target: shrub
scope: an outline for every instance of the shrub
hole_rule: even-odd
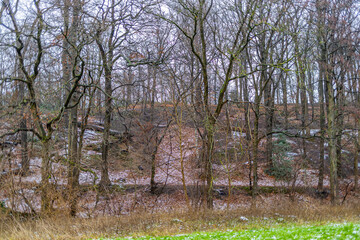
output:
[[[273,146],[272,164],[268,170],[267,169],[267,174],[274,176],[276,180],[280,180],[289,181],[291,180],[294,174],[294,165],[293,158],[287,154],[291,149],[291,148],[290,144],[286,141],[286,138],[282,133],[274,143]]]

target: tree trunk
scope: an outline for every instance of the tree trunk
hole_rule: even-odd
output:
[[[260,38],[260,46],[261,68],[260,82],[261,82],[260,86],[264,88],[264,95],[263,93],[264,98],[265,114],[266,148],[265,156],[266,158],[266,162],[270,165],[272,165],[272,134],[271,136],[272,128],[272,123],[273,119],[272,112],[273,114],[272,107],[272,86],[273,84],[268,72],[266,62],[267,64],[268,59],[267,59],[269,54],[266,49],[265,37],[264,33]]]
[[[360,131],[358,130],[357,129],[357,133],[358,135],[356,140],[356,147],[354,153],[355,157],[354,155],[354,192],[356,192],[358,188],[358,170],[359,156],[360,148],[359,150],[360,142]],[[355,124],[355,128],[359,127],[358,126],[358,121],[359,123],[358,117],[356,117],[354,118]]]
[[[70,110],[69,119],[69,142],[68,147],[69,145],[69,154],[68,177],[69,200],[70,212],[70,216],[76,216],[77,197],[79,184],[79,169],[78,167],[80,163],[80,159],[78,157],[78,127],[77,123],[78,111],[77,105]],[[73,101],[72,99],[71,104],[75,104],[75,101],[77,101],[76,96],[73,96]]]
[[[286,76],[282,76],[281,82],[282,84],[283,103],[283,110],[285,123],[284,128],[286,131],[288,128],[288,106],[287,89],[287,78]]]
[[[253,180],[252,178],[253,185],[252,192],[251,190],[252,196],[252,197],[254,200],[258,192],[258,175],[257,171],[258,165],[258,158],[257,160],[258,154],[258,142],[259,144],[258,135],[258,123],[259,121],[257,113],[255,113],[254,126],[253,134],[252,147],[252,174]]]
[[[252,146],[251,142],[251,135],[252,129],[251,131],[250,107],[249,98],[248,83],[248,79],[244,78],[243,82],[244,86],[243,85],[244,101],[244,115],[246,135],[247,150],[248,154],[249,170],[249,186],[251,191],[253,189],[252,176],[252,166],[253,159],[252,161],[251,146]],[[243,60],[243,65],[245,69],[243,70],[246,70],[246,61],[247,60]],[[245,59],[246,55],[244,58]]]
[[[296,119],[300,118],[299,117],[299,100],[300,90],[299,83],[300,85],[299,80],[297,77],[296,92],[296,96],[295,94],[296,99],[295,106],[295,111]]]
[[[79,168],[80,160],[78,157],[78,108],[79,96],[77,90],[71,97],[70,103],[70,107],[68,124],[69,124],[68,131],[68,143],[69,154],[68,177],[69,202],[70,212],[71,217],[76,215],[77,198],[79,183]],[[70,71],[66,72],[64,76],[68,78],[67,80],[72,88],[73,83],[75,79],[74,73],[77,74],[76,70],[77,66],[76,58],[78,49],[76,49],[77,43],[77,38],[79,23],[79,16],[81,8],[80,0],[74,0],[73,3],[72,21],[70,27],[67,41],[69,41],[68,45],[72,45],[69,47],[65,64],[66,66],[65,70]],[[73,76],[70,80],[71,74]],[[73,74],[69,73],[73,71]]]
[[[130,67],[128,70],[127,78],[126,95],[126,100],[125,98],[126,104],[126,108],[127,110],[132,101],[132,95],[131,97],[132,90],[131,92],[132,88],[132,85],[131,87],[133,80],[133,73]]]
[[[311,105],[311,111],[312,109],[311,116],[311,121],[312,123],[315,119],[315,115],[314,102],[314,89],[311,87],[309,87],[307,91],[309,96],[309,100]],[[309,69],[308,72],[308,76],[309,86],[313,86],[313,80],[312,73],[313,75],[312,69]],[[309,129],[308,127],[307,129]],[[314,87],[315,89],[315,86]]]
[[[156,156],[158,148],[158,136],[157,129],[154,129],[154,127],[153,127],[153,131],[156,131],[155,136],[156,134],[154,141],[155,141],[155,145],[152,150],[151,153],[151,169],[150,186],[150,191],[153,195],[155,193],[156,187],[155,177],[156,173]],[[151,139],[150,140],[151,142]]]
[[[105,70],[105,108],[104,129],[102,147],[102,154],[101,175],[100,184],[101,188],[105,189],[112,184],[109,178],[108,165],[109,142],[109,138],[111,125],[112,103],[112,80],[111,71],[107,70]]]
[[[27,132],[23,130],[20,134],[21,148],[21,170],[23,175],[27,175],[29,171],[30,161],[29,157],[28,156],[28,149],[27,136]],[[27,127],[26,115],[25,111],[25,107],[21,104],[21,110],[20,115],[21,113],[20,120],[20,129],[26,129]],[[19,86],[19,102],[23,102],[25,95],[25,83],[20,81]]]
[[[45,215],[49,214],[51,210],[51,198],[52,194],[50,191],[50,185],[49,180],[51,177],[51,169],[49,151],[49,142],[48,140],[44,140],[42,144],[42,155],[41,176],[41,213]]]
[[[183,139],[183,131],[182,133],[183,125],[183,108],[182,110],[183,101],[181,101],[180,104],[180,115],[177,110],[176,108],[175,113],[175,118],[178,130],[179,151],[180,155],[180,161],[181,175],[182,185],[184,193],[185,200],[187,205],[188,209],[190,208],[190,203],[187,191],[187,188],[185,174],[184,158]]]
[[[266,162],[271,165],[272,165],[272,150],[273,146],[272,141],[272,133],[271,135],[272,130],[273,120],[272,101],[273,101],[271,88],[272,82],[267,80],[264,82],[268,82],[266,84],[264,95],[265,109],[266,114],[265,118],[266,124]]]
[[[340,81],[337,81],[337,87],[336,85],[337,95],[336,107],[337,109],[336,124],[337,131],[336,136],[336,144],[337,166],[337,170],[339,178],[344,176],[342,169],[342,144],[341,140],[342,140],[343,129],[344,119],[345,97],[344,89],[345,75],[346,70],[345,69],[341,69],[342,73],[341,74]]]
[[[112,102],[112,77],[114,61],[114,44],[116,28],[115,22],[115,1],[113,0],[111,2],[111,7],[109,8],[109,12],[111,21],[110,26],[110,30],[107,36],[106,44],[108,48],[108,52],[104,47],[105,43],[101,41],[101,35],[105,29],[98,30],[97,35],[96,42],[98,46],[102,60],[102,65],[104,69],[105,79],[105,107],[104,128],[102,146],[102,159],[101,170],[100,189],[104,190],[108,188],[111,184],[109,177],[108,165],[109,145],[109,140],[111,124],[111,118],[113,109]]]
[[[336,109],[334,91],[332,85],[332,81],[329,76],[330,74],[328,70],[326,76],[327,74],[326,80],[328,101],[327,117],[328,125],[327,132],[329,140],[329,146],[330,168],[330,192],[331,200],[332,204],[337,204],[338,196],[338,176],[337,169],[336,138],[337,130],[336,123],[336,119],[337,113]]]
[[[71,74],[71,69],[70,46],[69,42],[70,28],[70,12],[69,10],[71,6],[71,0],[63,0],[64,5],[62,10],[63,14],[64,28],[64,36],[62,42],[62,48],[63,50],[61,54],[62,74],[62,80],[61,80],[64,87],[62,98],[62,99],[63,104],[66,100],[68,92],[69,93],[71,86],[70,82]],[[64,126],[65,128],[69,127],[69,110],[65,108],[63,115]]]
[[[295,51],[298,55],[295,61],[297,72],[296,76],[299,89],[300,93],[301,109],[301,130],[303,135],[308,135],[308,133],[307,128],[308,130],[307,122],[308,118],[307,103],[306,89],[305,80],[305,69],[304,62],[301,56],[300,51],[299,45],[298,41],[297,36],[294,37]],[[304,138],[302,140],[302,157],[303,161],[305,161],[307,156],[306,151],[307,150],[306,146],[306,142]],[[306,53],[305,56],[306,58]]]
[[[325,162],[324,156],[325,150],[324,152],[325,133],[326,129],[325,128],[325,123],[324,102],[324,85],[323,87],[324,81],[324,66],[322,61],[319,64],[319,70],[320,68],[319,75],[319,80],[318,84],[319,96],[320,117],[320,126],[321,136],[319,142],[319,149],[320,153],[319,160],[319,172],[318,189],[319,191],[323,191],[324,172],[324,168]],[[325,56],[323,51],[322,56],[322,60]]]
[[[207,140],[205,143],[206,145],[204,151],[205,149],[204,163],[205,169],[206,183],[205,188],[206,198],[207,208],[212,210],[213,206],[213,177],[212,164],[212,160],[214,144],[214,136],[215,120],[211,118],[213,117],[207,116],[207,119],[205,125],[206,131],[205,135]]]

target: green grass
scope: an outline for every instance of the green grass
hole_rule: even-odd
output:
[[[296,226],[259,229],[252,229],[240,231],[236,231],[230,230],[226,231],[204,232],[194,233],[186,235],[181,235],[162,237],[147,237],[135,238],[138,239],[158,240],[163,239],[163,240],[182,239],[186,240],[195,239],[309,239],[307,240],[314,239],[360,239],[360,224],[345,223],[343,224],[333,224],[313,226]],[[130,239],[128,238],[116,238],[113,240]]]

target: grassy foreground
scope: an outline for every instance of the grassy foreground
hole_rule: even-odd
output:
[[[148,237],[136,238],[139,239],[159,240],[184,239],[188,240],[195,239],[310,239],[360,239],[360,224],[346,223],[344,224],[333,224],[318,226],[300,226],[284,227],[265,229],[258,229],[238,231],[227,231],[207,232],[195,233],[187,235],[180,235],[165,237]],[[115,238],[115,240],[120,240],[126,238]]]
[[[0,240],[41,240],[45,239],[62,240],[116,239],[117,240],[130,238],[135,239],[356,239],[360,239],[360,206],[357,201],[353,204],[346,204],[339,206],[333,206],[325,204],[310,203],[306,202],[302,204],[292,202],[279,201],[277,205],[271,200],[268,204],[258,204],[256,208],[247,207],[225,210],[217,210],[181,209],[180,205],[177,211],[165,211],[159,212],[139,211],[129,215],[115,216],[100,216],[88,218],[73,218],[60,213],[52,216],[26,219],[14,217],[0,212]]]

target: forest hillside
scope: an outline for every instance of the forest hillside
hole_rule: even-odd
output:
[[[157,214],[174,211],[227,210],[248,209],[293,204],[334,207],[359,204],[360,98],[359,0],[319,0],[305,1],[273,0],[269,1],[251,0],[175,0],[51,0],[15,1],[1,0],[0,15],[0,204],[5,214],[30,217],[63,215],[81,218],[128,216],[142,212]]]

